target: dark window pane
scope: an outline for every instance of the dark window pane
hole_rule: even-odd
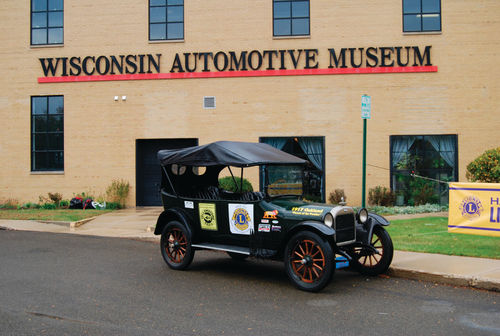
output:
[[[32,0],[32,11],[46,11],[47,9],[47,0]]]
[[[439,13],[440,11],[440,0],[422,0],[422,12],[425,13]]]
[[[309,19],[296,19],[292,20],[292,35],[308,35],[309,33]]]
[[[48,136],[48,140],[47,149],[50,150],[63,150],[63,134],[49,134]]]
[[[33,137],[33,146],[34,150],[46,150],[47,148],[47,137],[46,133],[42,133],[44,134],[35,134]]]
[[[403,29],[405,32],[409,32],[420,31],[421,29],[421,15],[404,15],[404,25]]]
[[[438,14],[424,14],[422,19],[423,29],[425,31],[438,31],[442,28],[440,26],[441,24],[440,19],[440,15]]]
[[[32,16],[32,28],[43,28],[47,27],[47,14],[44,12],[40,13],[33,13]]]
[[[33,164],[33,170],[43,170],[47,169],[47,153],[45,152],[36,152],[34,153]]]
[[[274,18],[290,18],[291,14],[290,3],[288,2],[283,2],[281,3],[274,3]]]
[[[64,112],[64,100],[62,96],[51,96],[53,97],[49,97],[48,104],[49,102],[49,108],[48,113],[51,114],[63,114]]]
[[[49,12],[49,27],[62,27],[63,25],[63,12]]]
[[[168,5],[183,5],[184,3],[184,1],[182,0],[168,0]]]
[[[150,40],[161,40],[166,39],[166,25],[164,24],[150,24]]]
[[[291,35],[291,20],[286,20],[280,19],[282,20],[274,20],[274,35],[277,36],[284,36]]]
[[[62,132],[63,130],[63,116],[61,115],[49,115],[48,118],[48,122],[47,131],[50,132]]]
[[[166,0],[150,0],[150,6],[165,6],[166,4]]]
[[[292,5],[292,17],[309,17],[309,2],[307,1],[301,1],[299,2],[293,2]]]
[[[47,112],[47,97],[32,97],[32,114],[46,114]]]
[[[39,116],[34,116],[33,121],[33,126],[32,128],[34,132],[46,132],[47,130],[47,117],[38,115]]]
[[[183,6],[177,6],[173,7],[168,7],[168,15],[167,13],[168,22],[181,21],[183,21]]]
[[[49,170],[63,170],[64,165],[63,162],[63,152],[48,152],[47,155],[47,167],[45,167]]]
[[[151,7],[150,10],[150,23],[166,22],[166,11],[165,7]]]
[[[168,35],[168,39],[182,39],[183,37],[183,24],[181,23],[174,23],[172,24],[168,24],[167,29]]]
[[[63,43],[63,28],[49,28],[48,35],[48,43],[51,44],[58,44]]]
[[[421,11],[421,0],[403,0],[403,13],[407,14],[412,13],[420,13]]]
[[[63,10],[63,0],[49,0],[48,3],[48,10],[52,10],[50,11],[57,10]]]

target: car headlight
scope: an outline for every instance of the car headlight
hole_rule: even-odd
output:
[[[367,222],[369,215],[368,217],[368,212],[366,208],[362,208],[360,209],[359,209],[356,216],[359,223],[360,222],[362,224],[366,223],[366,220]]]
[[[334,219],[333,218],[333,217],[331,213],[327,213],[325,217],[324,218],[324,224],[328,226],[328,227],[332,227]]]

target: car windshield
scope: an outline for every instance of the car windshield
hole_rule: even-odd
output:
[[[303,193],[302,166],[292,166],[289,165],[285,166],[267,166],[268,180],[268,184],[267,191],[270,196],[287,195],[294,195],[301,196]]]

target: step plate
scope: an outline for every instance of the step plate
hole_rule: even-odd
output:
[[[247,255],[250,255],[250,249],[246,247],[242,247],[229,245],[217,244],[208,243],[205,243],[201,244],[192,244],[192,247],[202,249],[216,250],[235,253]]]

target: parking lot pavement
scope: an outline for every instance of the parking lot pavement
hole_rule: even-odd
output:
[[[496,259],[477,258],[401,251],[396,251],[388,274],[394,276],[442,283],[450,285],[472,287],[500,292],[500,260]],[[81,225],[77,223],[44,223],[35,221],[13,220],[0,220],[0,227],[5,229],[77,234],[108,237],[129,238],[153,241],[159,241],[159,236],[154,235],[153,231],[158,217],[162,211],[162,207],[137,207],[110,212],[97,217]],[[389,216],[388,220],[395,219],[415,218],[417,216],[429,216],[429,214],[419,215]],[[438,213],[435,215],[446,216],[448,213]]]

